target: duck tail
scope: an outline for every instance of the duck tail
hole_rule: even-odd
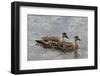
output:
[[[40,40],[34,40],[38,43],[41,44],[45,44],[44,41]]]

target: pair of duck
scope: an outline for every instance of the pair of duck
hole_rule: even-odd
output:
[[[34,40],[44,48],[49,48],[61,50],[65,52],[73,52],[73,51],[77,54],[79,49],[80,49],[78,42],[79,40],[80,42],[80,38],[77,36],[74,37],[74,39],[69,39],[67,35],[65,34],[67,33],[63,33],[62,35],[62,39],[66,37],[67,39],[67,41],[60,41],[62,40],[57,37],[51,36],[52,37],[45,36],[47,37],[42,37],[41,40]],[[71,41],[72,41],[72,42],[71,43]]]

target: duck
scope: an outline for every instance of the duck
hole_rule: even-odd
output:
[[[68,52],[72,53],[70,52],[74,52],[74,57],[77,58],[81,55],[78,53],[80,49],[79,42],[80,41],[81,41],[79,37],[80,36],[74,36],[74,39],[66,39],[68,40],[64,42],[60,42],[59,38],[51,36],[50,37],[46,36],[47,37],[42,37],[41,40],[34,40],[44,48],[48,48],[61,50],[65,53]]]
[[[44,36],[46,37],[41,37],[41,40],[34,40],[44,48],[57,48],[57,47],[55,43],[59,42],[59,38],[57,37],[52,36],[48,37],[50,36]]]
[[[40,44],[45,48],[53,48],[51,47],[56,46],[56,48],[61,49],[62,47],[62,50],[71,52],[72,51],[79,49],[79,46],[78,41],[80,41],[80,38],[77,36],[74,37],[74,39],[68,39],[67,42],[61,42],[60,43],[59,38],[55,37],[51,37],[45,36],[47,37],[42,37],[42,39],[40,40],[35,40],[36,42]],[[68,43],[68,41],[69,41],[69,42]]]

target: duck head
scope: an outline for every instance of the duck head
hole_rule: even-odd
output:
[[[66,35],[68,34],[64,32],[62,33],[63,39],[65,37],[66,38],[70,38]]]
[[[79,40],[80,42],[80,40],[79,36],[75,36],[74,39],[75,37],[75,41]]]

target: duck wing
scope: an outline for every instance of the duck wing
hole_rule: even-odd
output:
[[[50,41],[48,40],[52,41],[59,42],[59,38],[58,37],[50,36],[51,37],[45,36],[47,37],[43,37],[41,38],[45,41]]]

